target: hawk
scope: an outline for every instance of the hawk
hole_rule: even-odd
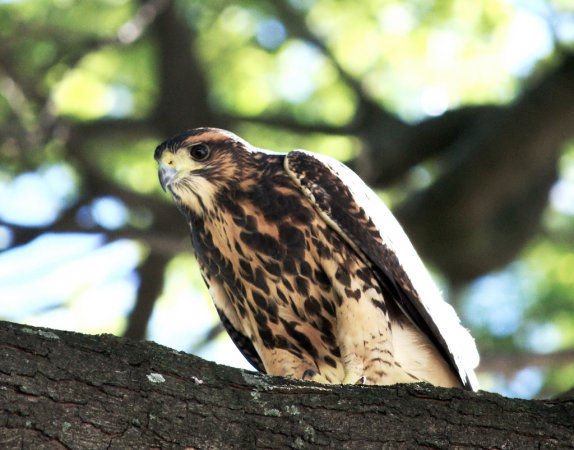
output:
[[[446,303],[399,224],[378,196],[352,171],[334,159],[301,150],[278,153],[257,148],[229,131],[213,128],[195,128],[163,142],[155,151],[161,186],[170,193],[191,228],[191,240],[200,269],[223,324],[237,347],[255,368],[268,374],[331,383],[395,384],[426,381],[435,385],[476,390],[478,386],[474,371],[479,359],[475,343],[450,305]]]

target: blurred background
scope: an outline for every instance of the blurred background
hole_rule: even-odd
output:
[[[199,125],[229,128],[255,145],[280,151],[304,148],[336,157],[356,170],[390,205],[443,289],[477,340],[482,357],[479,375],[483,389],[523,398],[553,396],[574,386],[574,3],[570,0],[361,0],[200,1],[196,0],[0,0],[0,319],[86,333],[110,333],[153,341],[229,365],[249,367],[221,329],[192,255],[186,223],[159,186],[153,154],[156,144],[173,134]]]

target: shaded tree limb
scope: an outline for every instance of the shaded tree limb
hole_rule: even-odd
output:
[[[563,366],[569,364],[574,364],[574,350],[569,349],[548,353],[483,353],[481,356],[480,369],[486,372],[498,372],[509,376],[526,367],[533,366],[544,367],[542,368]]]
[[[46,226],[32,227],[23,226],[7,222],[0,220],[0,226],[4,226],[10,230],[12,234],[12,238],[10,249],[26,244],[38,237],[46,233],[74,233],[101,234],[106,242],[124,239],[130,239],[138,241],[147,246],[153,251],[161,255],[171,257],[186,251],[191,251],[191,246],[187,235],[174,235],[171,233],[165,233],[154,230],[142,230],[127,228],[116,230],[111,230],[98,226],[91,228],[83,228],[74,222],[67,225],[67,221],[60,222]]]
[[[134,307],[128,317],[128,323],[123,336],[136,339],[144,339],[146,336],[147,326],[152,314],[155,303],[162,291],[165,277],[164,276],[165,269],[171,258],[156,252],[151,252],[139,268],[139,284],[137,292],[137,298]]]
[[[333,135],[342,135],[353,133],[353,128],[345,125],[339,126],[322,123],[304,123],[292,117],[284,115],[249,116],[245,115],[231,114],[229,117],[232,121],[245,122],[278,128],[304,134],[309,133],[319,133]]]
[[[569,55],[556,71],[545,78],[536,86],[526,92],[513,104],[499,111],[497,119],[478,124],[474,133],[469,130],[453,145],[457,146],[442,176],[428,188],[409,198],[397,211],[397,215],[423,255],[430,259],[454,281],[466,281],[508,263],[540,229],[541,217],[548,203],[549,191],[558,176],[557,167],[561,149],[567,140],[573,136],[572,127],[574,123],[574,55]]]
[[[163,135],[169,136],[190,128],[201,126],[217,126],[225,128],[226,124],[213,111],[208,99],[209,86],[195,47],[195,35],[184,16],[178,12],[173,1],[170,1],[156,18],[152,26],[152,35],[158,46],[157,57],[158,62],[159,90],[152,119],[155,126]]]
[[[574,402],[567,400],[526,401],[506,398],[485,392],[473,393],[457,389],[434,388],[429,385],[363,386],[325,386],[272,377],[218,365],[148,342],[136,342],[111,336],[92,336],[0,322],[0,335],[0,443],[1,448],[148,448],[152,447],[171,448],[384,448],[574,448]]]
[[[464,106],[460,108],[447,111],[439,116],[426,118],[418,123],[403,126],[400,133],[390,131],[384,128],[379,129],[380,137],[372,132],[370,145],[373,149],[373,153],[358,168],[365,166],[362,176],[371,184],[381,188],[389,187],[398,181],[414,167],[434,159],[446,160],[450,157],[455,157],[453,150],[454,144],[465,137],[480,132],[479,125],[497,120],[499,111],[504,107],[493,105],[478,105],[476,106]],[[387,133],[394,137],[383,149],[377,144]]]

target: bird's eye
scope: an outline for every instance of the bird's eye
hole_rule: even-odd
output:
[[[190,154],[193,159],[197,161],[203,161],[208,158],[210,152],[209,148],[206,144],[200,143],[199,144],[193,145],[190,150]]]

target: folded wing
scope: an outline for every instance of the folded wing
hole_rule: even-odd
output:
[[[289,152],[285,160],[285,168],[304,193],[314,204],[324,220],[344,238],[375,271],[380,282],[406,316],[427,336],[457,373],[464,387],[473,390],[479,389],[474,370],[478,364],[479,358],[474,340],[462,325],[454,309],[444,299],[400,225],[381,199],[351,170],[334,159],[300,150]]]

